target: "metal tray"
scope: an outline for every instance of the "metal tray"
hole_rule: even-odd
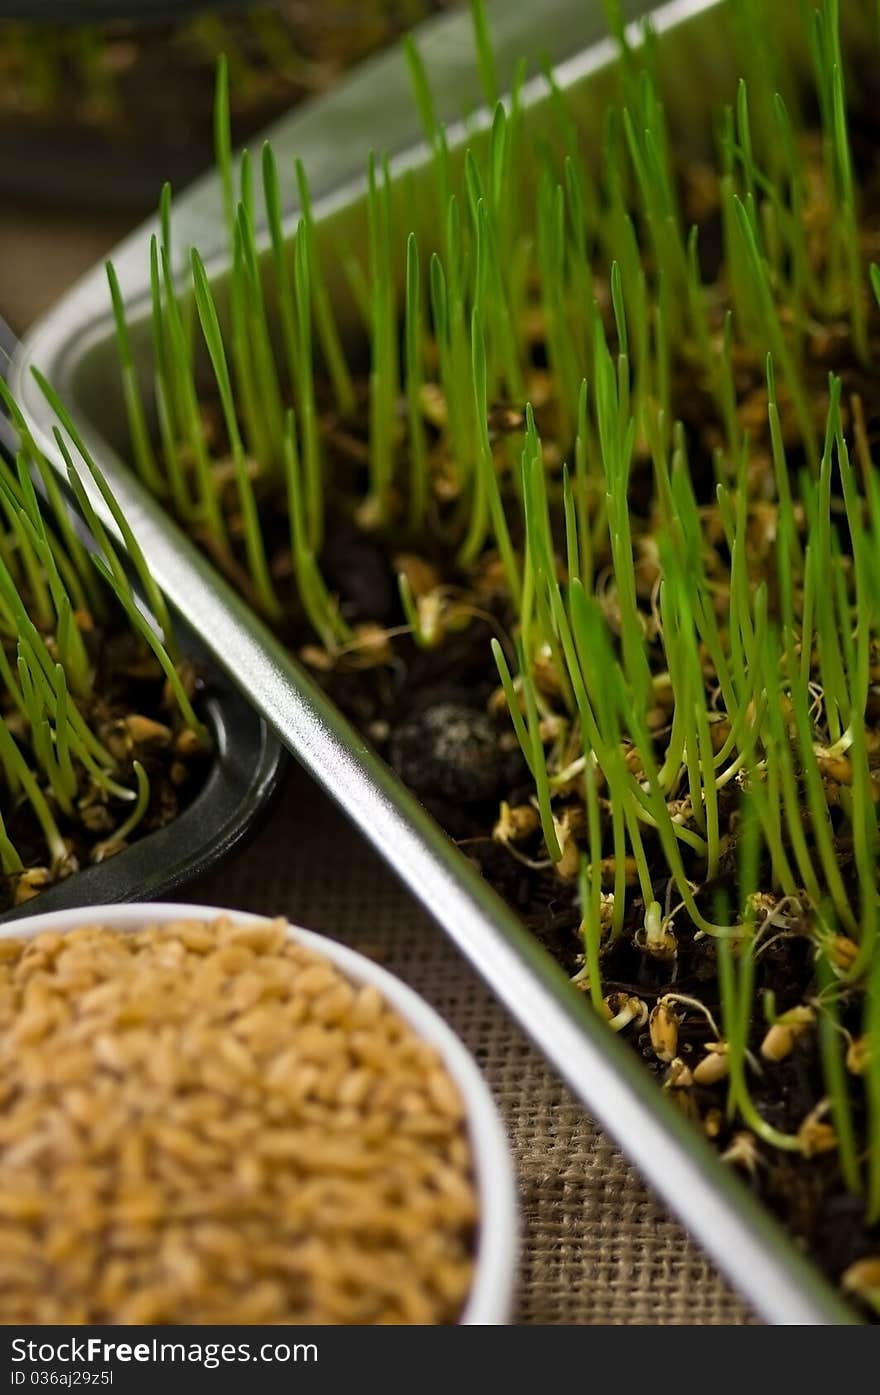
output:
[[[51,457],[50,417],[28,370],[38,363],[74,409],[80,426],[115,487],[156,576],[172,602],[307,769],[319,780],[429,910],[569,1084],[762,1316],[775,1323],[847,1324],[858,1318],[772,1217],[660,1091],[629,1047],[608,1032],[547,953],[308,676],[138,483],[123,463],[126,435],[103,268],[92,272],[31,332],[15,365],[13,384],[36,436]],[[271,130],[282,171],[297,152],[311,173],[319,233],[332,275],[338,246],[362,245],[365,226],[363,173],[367,147],[390,150],[395,184],[408,183],[409,208],[430,207],[431,199],[418,200],[419,181],[429,176],[400,50],[373,61],[329,96]],[[542,0],[541,6],[489,5],[500,80],[509,83],[518,55],[544,48],[584,120],[599,112],[610,94],[613,47],[606,37],[599,0]],[[719,90],[732,91],[731,46],[718,0],[673,0],[654,16],[671,118],[682,140],[707,140],[707,100]],[[463,14],[429,26],[422,48],[442,118],[452,122],[449,138],[458,151],[485,121],[460,122],[480,101],[469,19]],[[176,202],[175,245],[181,271],[189,244],[199,246],[222,303],[225,270],[219,184],[211,174]],[[151,222],[122,243],[114,256],[133,326],[135,350],[145,342],[149,317],[147,241],[156,224]],[[545,119],[547,87],[538,78],[525,89],[528,121]],[[648,8],[644,0],[623,6],[629,18]],[[797,7],[777,6],[775,20]]]

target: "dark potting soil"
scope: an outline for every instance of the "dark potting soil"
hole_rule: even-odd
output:
[[[501,603],[494,624],[480,618],[433,650],[420,650],[406,634],[394,640],[393,663],[373,668],[339,666],[317,676],[330,697],[365,734],[410,789],[563,968],[573,977],[584,963],[576,880],[562,880],[550,866],[541,866],[541,833],[517,844],[517,855],[491,835],[502,798],[515,807],[528,803],[534,788],[504,710],[494,717],[489,709],[498,685],[489,645],[492,634],[503,633],[505,614]],[[867,1228],[864,1201],[843,1188],[836,1149],[803,1157],[748,1142],[742,1126],[722,1116],[725,1082],[719,1088],[694,1085],[668,1093],[777,1215],[797,1242],[834,1281],[855,1261],[877,1252],[880,1227]],[[768,1024],[759,1013],[768,992],[774,995],[777,1014],[814,998],[818,991],[812,946],[805,923],[769,937],[756,959],[754,1015],[748,1037],[754,1072],[750,1094],[761,1115],[776,1129],[793,1135],[822,1099],[825,1089],[815,1034],[807,1033],[781,1062],[763,1061],[758,1052]],[[633,943],[645,906],[633,897],[624,936],[602,956],[603,992],[638,997],[650,1009],[667,993],[699,1000],[720,1023],[715,943],[677,926],[678,951],[673,961],[654,960]],[[396,600],[392,554],[375,540],[359,537],[334,548],[326,574],[348,620],[371,618],[392,629],[405,624]],[[678,1055],[693,1068],[716,1036],[700,1013],[688,1012],[679,1026]],[[646,1025],[627,1027],[623,1033],[661,1085],[668,1067],[655,1056]],[[858,1009],[841,1023],[857,1038],[861,1028]],[[702,887],[703,910],[711,912],[715,887]],[[366,596],[393,598],[375,610],[363,604]],[[720,869],[719,880],[731,885],[735,874],[731,865]]]

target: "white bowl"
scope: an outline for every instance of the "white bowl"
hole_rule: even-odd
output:
[[[434,1009],[395,976],[357,952],[313,932],[290,925],[290,936],[330,959],[352,983],[372,983],[421,1038],[436,1048],[463,1098],[479,1198],[479,1226],[473,1286],[459,1322],[463,1325],[497,1325],[510,1321],[517,1250],[517,1211],[513,1173],[507,1139],[491,1094],[470,1054]],[[240,923],[265,923],[267,918],[226,908],[172,903],[136,903],[132,904],[88,907],[30,916],[0,926],[1,938],[30,938],[44,932],[66,932],[83,925],[98,924],[123,932],[186,918],[209,921],[225,914]]]

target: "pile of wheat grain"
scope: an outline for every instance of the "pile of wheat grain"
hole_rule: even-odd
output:
[[[25,940],[0,939],[0,1321],[7,1323],[443,1323],[457,1320],[472,1279],[476,1203],[461,1101],[435,1050],[421,1041],[372,986],[354,987],[329,961],[289,939],[282,921],[256,928],[221,919],[214,923],[185,921],[123,934],[97,926]]]

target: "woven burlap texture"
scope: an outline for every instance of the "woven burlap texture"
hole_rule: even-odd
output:
[[[539,1324],[734,1324],[752,1321],[748,1311],[589,1118],[448,941],[323,794],[295,768],[264,829],[246,847],[188,891],[190,900],[256,912],[285,915],[292,921],[333,936],[380,960],[436,1007],[476,1057],[498,1101],[507,1126],[517,1164],[522,1221],[522,1238],[516,1321]]]

